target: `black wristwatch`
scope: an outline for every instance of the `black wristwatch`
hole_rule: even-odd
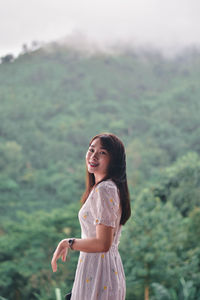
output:
[[[69,239],[68,242],[69,246],[71,250],[75,250],[73,248],[74,241],[75,243],[75,238],[71,238],[73,239]]]

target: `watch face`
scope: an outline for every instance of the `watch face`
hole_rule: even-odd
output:
[[[69,245],[72,250],[72,246],[74,242],[74,239],[69,239],[71,240],[68,240]]]

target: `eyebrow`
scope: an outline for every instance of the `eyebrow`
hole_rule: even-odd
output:
[[[91,144],[90,143],[89,147],[95,148],[95,146]],[[102,147],[100,149],[106,150],[106,151],[108,150]]]

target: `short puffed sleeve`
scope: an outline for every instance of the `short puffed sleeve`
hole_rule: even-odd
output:
[[[114,182],[110,181],[108,182],[104,181],[106,182],[102,182],[95,188],[94,193],[93,199],[91,205],[91,213],[94,219],[94,224],[103,224],[107,226],[114,227],[115,227],[116,222],[119,212],[120,205],[120,201],[117,187]]]

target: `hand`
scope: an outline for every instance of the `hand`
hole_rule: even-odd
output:
[[[66,258],[68,251],[69,248],[68,239],[65,239],[61,241],[58,245],[53,255],[53,257],[51,263],[52,268],[53,272],[56,272],[57,270],[57,261],[61,256],[61,258],[63,262],[67,259]]]

